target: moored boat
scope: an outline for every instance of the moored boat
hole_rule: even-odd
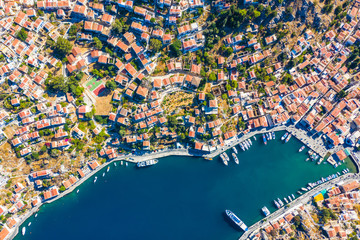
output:
[[[263,212],[265,216],[271,215],[270,214],[270,212],[266,206],[265,205],[262,209]]]
[[[286,143],[291,139],[291,134],[289,134],[285,140],[285,144]]]
[[[110,168],[108,165],[107,172],[109,172]]]
[[[263,141],[265,145],[267,144],[267,140],[265,134],[263,134],[262,137],[263,137]]]
[[[224,164],[225,165],[226,165],[227,167],[228,163],[223,153],[219,155],[221,156],[220,157]]]
[[[304,150],[305,146],[303,145],[299,150],[299,152],[302,152]]]
[[[97,176],[95,176],[94,181],[95,184],[97,180]]]
[[[234,147],[232,147],[232,150],[236,153],[234,154],[238,154],[238,152],[236,148]]]
[[[239,144],[242,150],[245,151],[245,149],[242,143]]]
[[[22,235],[25,235],[26,231],[26,228],[24,226],[22,229]]]
[[[244,224],[245,223],[241,221],[240,218],[235,215],[232,211],[228,210],[225,211],[228,217],[238,226],[244,231],[247,231],[248,229],[248,227]]]
[[[239,164],[239,161],[235,153],[232,153],[233,158],[236,164]]]
[[[227,154],[227,153],[224,152],[223,154],[226,160],[229,161],[230,160]]]
[[[289,133],[287,131],[281,138],[281,140],[285,140]]]
[[[142,161],[137,163],[137,167],[145,167],[157,164],[158,162],[158,160],[156,159],[149,159],[151,160]]]
[[[274,201],[275,206],[279,209],[281,207],[279,203],[275,200]]]

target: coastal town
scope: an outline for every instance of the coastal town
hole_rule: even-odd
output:
[[[172,155],[197,156],[211,160],[224,151],[255,135],[284,130],[300,140],[324,161],[336,167],[350,158],[358,167],[360,156],[360,87],[359,85],[360,1],[305,0],[287,1],[260,1],[246,0],[238,2],[223,0],[206,1],[200,0],[112,1],[84,0],[0,1],[0,213],[1,225],[0,240],[13,238],[26,218],[36,212],[42,204],[56,200],[70,192],[100,169],[116,161],[136,162]],[[346,174],[347,181],[327,188],[325,194],[310,191],[314,200],[295,209],[286,207],[286,215],[261,227],[251,239],[329,238],[355,238],[360,234],[357,222],[359,213],[358,174]]]

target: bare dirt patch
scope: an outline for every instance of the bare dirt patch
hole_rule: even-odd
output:
[[[111,112],[112,108],[111,100],[112,98],[112,93],[109,93],[108,95],[96,97],[96,106],[95,104],[96,115],[103,115],[101,116],[107,115]]]

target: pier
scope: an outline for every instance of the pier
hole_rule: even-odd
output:
[[[277,220],[287,214],[296,209],[302,205],[308,203],[316,193],[324,189],[327,189],[341,182],[352,180],[360,180],[360,175],[358,174],[349,173],[319,185],[295,199],[294,201],[289,203],[290,207],[285,206],[279,209],[271,214],[267,217],[261,220],[250,226],[248,231],[243,234],[238,240],[244,240],[249,238],[252,234],[256,234],[260,229],[266,226],[272,222]]]

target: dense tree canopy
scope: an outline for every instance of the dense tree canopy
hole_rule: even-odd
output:
[[[103,45],[101,41],[96,37],[94,37],[93,40],[94,40],[95,48],[100,50],[101,48],[102,50]]]
[[[172,53],[174,56],[179,57],[181,54],[181,41],[179,39],[175,39],[175,42],[174,40],[173,44],[170,45],[170,49]]]
[[[105,85],[106,87],[107,88],[111,90],[115,90],[117,86],[115,82],[112,80],[111,81],[107,81]]]
[[[72,49],[73,46],[72,45],[68,40],[62,37],[59,37],[56,42],[54,46],[55,53],[63,57],[69,53]]]
[[[149,46],[149,48],[155,52],[159,52],[162,46],[162,42],[160,40],[152,38],[150,41]]]
[[[27,39],[28,35],[27,31],[23,28],[21,28],[21,30],[17,33],[17,37],[23,41],[25,41]]]

